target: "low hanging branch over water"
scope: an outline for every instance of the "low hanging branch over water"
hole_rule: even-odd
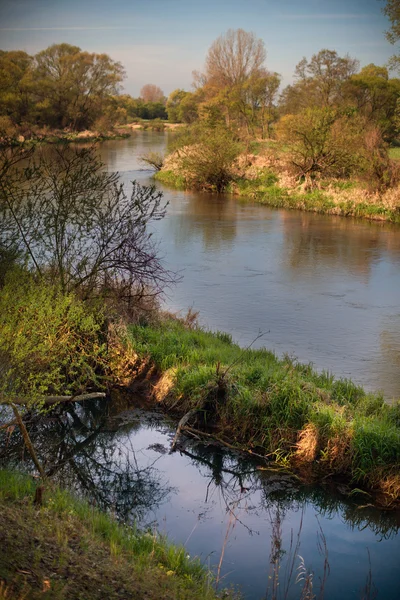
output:
[[[105,392],[91,392],[93,393],[88,393],[71,396],[71,395],[50,396],[46,396],[42,401],[44,405],[48,406],[64,402],[76,402],[89,400],[94,399],[103,398],[107,397]],[[24,405],[29,404],[29,400],[21,398],[19,399],[13,399],[12,404],[11,402],[0,397],[0,404],[7,404]]]

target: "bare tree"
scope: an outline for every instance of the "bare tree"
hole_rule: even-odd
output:
[[[142,87],[140,94],[140,98],[145,102],[163,102],[165,99],[164,93],[161,88],[153,84],[147,84]]]
[[[26,167],[9,167],[0,187],[0,247],[11,248],[25,253],[29,264],[43,276],[49,275],[58,280],[63,291],[77,291],[84,296],[115,287],[123,288],[128,295],[150,289],[155,293],[160,292],[165,285],[173,281],[173,276],[163,266],[156,245],[148,228],[150,222],[163,218],[166,208],[162,201],[162,194],[153,187],[145,187],[133,182],[131,194],[127,193],[117,174],[110,174],[104,171],[104,165],[98,160],[94,148],[75,149],[65,147],[51,149],[51,153],[43,152],[38,158],[30,157]]]
[[[211,85],[220,88],[228,86],[234,86],[243,84],[247,79],[262,68],[266,57],[266,52],[264,42],[256,37],[254,33],[244,31],[243,29],[234,30],[230,29],[226,34],[221,36],[213,42],[207,54],[205,68],[205,80]]]

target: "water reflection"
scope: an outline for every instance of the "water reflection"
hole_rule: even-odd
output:
[[[179,451],[171,455],[168,451],[175,430],[161,414],[139,409],[132,410],[122,397],[108,403],[98,401],[69,407],[49,414],[42,423],[30,423],[30,431],[41,460],[56,480],[84,495],[100,506],[112,511],[125,521],[138,521],[143,525],[155,524],[175,541],[186,544],[189,553],[200,555],[218,574],[224,583],[237,583],[243,586],[247,598],[257,599],[265,596],[270,570],[271,547],[278,516],[281,533],[281,568],[285,571],[291,559],[290,547],[300,530],[301,551],[296,549],[296,569],[299,552],[315,572],[315,578],[323,576],[324,560],[318,553],[320,525],[327,541],[331,571],[341,576],[329,578],[326,584],[327,598],[360,598],[353,592],[362,586],[369,568],[367,546],[371,555],[374,580],[384,599],[396,598],[400,577],[395,566],[400,548],[399,515],[377,510],[371,507],[361,508],[333,490],[301,486],[291,475],[265,469],[252,459],[209,444],[183,439]],[[16,429],[8,439],[3,431],[0,441],[0,460],[2,464],[20,466],[22,457],[28,470],[29,462],[23,451],[22,442]],[[292,580],[289,587],[288,598],[293,600],[299,597],[299,588]]]

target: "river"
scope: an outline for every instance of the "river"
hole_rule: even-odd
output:
[[[199,312],[200,323],[209,328],[230,332],[237,343],[248,346],[260,332],[265,333],[256,345],[275,350],[278,355],[288,353],[302,362],[312,362],[317,370],[327,370],[339,377],[350,378],[370,391],[381,391],[387,400],[400,397],[400,228],[394,225],[300,212],[271,209],[224,195],[212,195],[189,191],[177,191],[157,183],[169,204],[166,218],[157,224],[156,232],[166,266],[182,275],[180,283],[168,292],[165,303],[170,310],[184,312],[190,307]],[[107,141],[100,146],[101,156],[110,171],[119,171],[124,181],[136,180],[144,184],[153,183],[151,172],[144,170],[138,159],[149,150],[165,152],[168,134],[145,132],[138,132],[130,138],[120,141]]]

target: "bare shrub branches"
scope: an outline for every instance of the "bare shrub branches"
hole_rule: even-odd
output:
[[[166,207],[162,200],[162,194],[153,187],[143,187],[133,181],[131,194],[127,194],[117,175],[106,173],[93,148],[75,149],[65,147],[52,149],[51,153],[43,152],[37,157],[28,156],[28,164],[24,168],[11,164],[1,189],[1,200],[0,207],[3,226],[0,230],[0,245],[6,248],[13,247],[26,254],[29,262],[38,272],[59,280],[61,289],[65,292],[76,290],[84,297],[117,286],[124,289],[127,295],[151,288],[156,294],[173,281],[173,276],[163,267],[156,245],[148,228],[148,223],[164,218]]]

